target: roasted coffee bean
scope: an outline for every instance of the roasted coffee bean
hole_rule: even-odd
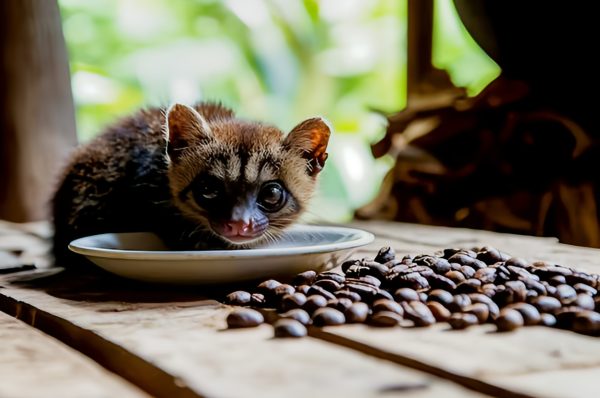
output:
[[[461,267],[459,271],[464,275],[466,279],[474,278],[476,271],[475,269],[469,266],[466,265]]]
[[[555,286],[556,286],[567,283],[566,282],[566,278],[562,275],[555,275],[548,279],[547,280],[550,285]]]
[[[313,270],[309,270],[304,272],[303,272],[296,275],[293,279],[292,284],[297,286],[300,285],[308,285],[312,284],[316,280],[317,274],[317,272]]]
[[[392,279],[399,276],[399,275],[409,273],[413,271],[409,270],[415,265],[401,264],[399,265],[395,265],[391,267],[389,272],[386,278],[388,279]]]
[[[316,280],[321,280],[323,279],[332,280],[342,285],[345,281],[345,276],[336,272],[332,271],[326,271],[317,275]]]
[[[241,328],[254,327],[264,323],[264,319],[263,315],[259,312],[255,310],[248,308],[236,308],[230,313],[228,315],[226,319],[229,328]]]
[[[452,314],[449,310],[440,303],[435,301],[430,301],[426,304],[429,309],[436,320],[436,321],[440,322],[444,322],[448,320]]]
[[[452,271],[448,271],[444,276],[449,279],[453,281],[456,285],[466,280],[466,278],[462,272],[453,270]]]
[[[308,325],[310,321],[310,316],[307,312],[302,309],[292,309],[292,310],[279,314],[280,319],[281,318],[288,319],[293,319],[303,324],[304,325]]]
[[[361,298],[361,300],[367,303],[371,303],[376,297],[379,290],[373,286],[367,284],[357,283],[346,283],[345,286],[347,289],[358,294]]]
[[[288,284],[281,284],[274,289],[274,294],[275,296],[280,298],[284,296],[289,294],[293,294],[296,290],[294,287]]]
[[[523,268],[527,268],[530,264],[525,260],[521,258],[513,257],[505,261],[505,265],[508,266],[514,266]]]
[[[557,321],[554,315],[546,313],[542,313],[539,325],[550,327],[554,327],[556,325]]]
[[[384,265],[377,262],[371,261],[364,261],[363,260],[362,265],[367,267],[368,269],[367,273],[365,275],[370,275],[375,277],[379,279],[384,279],[385,277],[389,272],[390,271],[388,267]],[[359,275],[359,277],[364,276],[364,275]]]
[[[483,303],[476,303],[468,306],[463,310],[463,313],[467,314],[469,313],[475,315],[477,318],[479,323],[484,323],[488,320],[490,312],[488,306]]]
[[[531,299],[529,302],[534,306],[541,312],[548,313],[554,313],[561,308],[561,303],[557,298],[549,296],[539,296]]]
[[[312,318],[313,325],[318,326],[323,326],[340,325],[345,323],[345,317],[343,313],[333,308],[326,307],[320,308],[315,311]]]
[[[472,304],[470,297],[466,294],[459,294],[455,296],[454,296],[452,302],[448,304],[447,308],[452,312],[461,312],[468,306]]]
[[[479,293],[473,293],[468,295],[472,303],[475,304],[480,303],[486,305],[488,308],[489,314],[489,318],[494,319],[499,315],[500,310],[497,304],[491,299],[487,296],[483,294]]]
[[[425,278],[417,272],[413,272],[406,274],[400,274],[395,276],[391,279],[388,279],[388,285],[393,288],[400,288],[404,287],[409,288],[416,290],[423,290],[429,288],[429,283],[426,278]]]
[[[576,283],[573,287],[579,295],[579,293],[585,293],[590,295],[591,296],[596,296],[598,292],[597,289],[594,288],[586,284],[580,283]]]
[[[330,300],[327,303],[327,307],[335,308],[336,309],[342,312],[344,312],[351,306],[353,302],[349,299],[345,298],[338,298]]]
[[[478,318],[474,314],[468,313],[454,313],[448,320],[448,322],[453,329],[460,330],[465,329],[468,327],[478,324]]]
[[[250,305],[252,296],[249,292],[243,291],[236,291],[231,293],[226,296],[225,301],[226,304],[235,305],[239,306]]]
[[[305,326],[301,323],[293,319],[280,319],[274,323],[274,337],[279,338],[296,338],[303,337],[307,335],[307,330]]]
[[[321,295],[312,295],[307,297],[307,301],[305,303],[302,307],[305,311],[311,314],[318,309],[326,306],[327,304],[327,299]]]
[[[403,319],[398,313],[390,311],[380,311],[373,314],[369,319],[369,324],[374,326],[383,327],[393,327],[399,325]]]
[[[292,294],[288,294],[282,297],[279,303],[279,307],[280,311],[285,312],[293,309],[297,309],[302,307],[306,302],[307,298],[304,294],[296,292]]]
[[[450,271],[460,271],[462,264],[456,263],[450,263],[451,267]]]
[[[577,296],[577,293],[574,288],[566,284],[556,286],[557,291],[556,292],[555,297],[559,299],[563,305],[568,305],[573,302],[574,302]]]
[[[260,293],[253,293],[251,296],[251,302],[250,304],[255,307],[264,307],[268,305],[268,302],[264,295]]]
[[[388,246],[384,247],[382,247],[378,252],[374,260],[375,261],[379,263],[384,264],[390,261],[394,260],[396,255],[394,249]]]
[[[408,288],[400,288],[395,291],[394,295],[393,295],[395,300],[399,302],[406,301],[419,301],[420,299],[419,295],[418,294],[414,289]]]
[[[420,301],[425,302],[427,301],[428,297],[428,296],[424,291],[420,291],[419,293],[418,291],[419,299]]]
[[[471,278],[472,279],[468,279],[461,283],[457,285],[455,289],[455,293],[474,293],[478,292],[480,287],[482,286],[481,281],[477,279]]]
[[[544,282],[541,282],[545,287],[547,291],[547,295],[550,296],[554,297],[557,296],[557,287],[555,286],[553,286]]]
[[[301,294],[307,295],[309,290],[310,290],[310,286],[308,285],[301,285],[296,288],[296,292],[303,293]]]
[[[574,318],[572,323],[572,327],[573,331],[580,333],[589,335],[596,336],[600,335],[600,313],[592,311],[583,311],[576,314]]]
[[[383,311],[394,312],[402,316],[404,312],[402,306],[398,303],[392,300],[381,299],[373,302],[372,309],[374,313]]]
[[[341,298],[345,298],[349,299],[354,302],[357,302],[361,300],[361,296],[358,294],[349,290],[340,290],[334,293],[335,297],[339,299]]]
[[[370,310],[368,304],[361,302],[355,302],[345,311],[345,315],[347,323],[363,323],[367,318]]]
[[[347,278],[358,278],[362,276],[369,275],[370,273],[369,267],[363,265],[359,264],[355,264],[350,266],[345,272],[346,279]]]
[[[344,274],[346,274],[351,266],[360,266],[360,260],[355,259],[351,259],[344,262],[341,266],[341,268]]]
[[[316,285],[312,285],[308,291],[308,295],[319,295],[323,296],[326,300],[330,300],[336,297],[329,291],[320,286]]]
[[[438,302],[445,306],[447,306],[451,303],[452,303],[454,297],[453,296],[450,292],[440,289],[435,289],[430,292],[428,296],[428,301],[433,301]]]
[[[339,283],[333,280],[329,279],[320,279],[315,282],[312,286],[317,286],[321,287],[326,290],[333,293],[334,292],[340,290],[341,286]]]
[[[394,300],[394,299],[391,293],[386,290],[382,289],[378,289],[376,296],[375,295],[374,300],[383,299],[385,299]]]
[[[435,323],[435,319],[429,308],[423,303],[419,301],[412,301],[408,302],[402,302],[401,305],[404,311],[404,317],[413,321],[416,326],[427,326],[431,325]]]
[[[532,290],[536,292],[538,296],[542,296],[547,295],[547,290],[545,286],[540,282],[534,279],[528,278],[523,278],[525,279],[520,279],[525,285],[528,290]]]
[[[492,283],[495,281],[496,277],[496,270],[495,268],[491,268],[487,267],[489,268],[483,268],[476,271],[473,277],[476,279],[480,280],[483,284]]]
[[[256,292],[262,294],[268,299],[272,298],[275,294],[275,289],[282,284],[278,281],[273,279],[269,279],[259,284],[256,289]]]
[[[447,248],[443,250],[442,258],[448,259],[460,251],[462,250],[458,248]]]
[[[524,321],[523,317],[520,312],[514,309],[502,309],[498,317],[495,321],[498,331],[511,331],[520,327],[524,325]]]
[[[456,284],[450,279],[442,275],[435,274],[428,277],[428,281],[432,289],[440,289],[453,291],[456,288]]]
[[[378,279],[373,276],[369,275],[368,275],[358,278],[358,281],[377,287],[380,287],[381,285],[381,280]]]
[[[444,258],[436,257],[434,262],[428,266],[433,270],[431,271],[435,272],[437,274],[442,275],[451,270],[451,266],[449,262],[445,259]]]
[[[537,325],[541,321],[541,317],[539,312],[537,308],[531,304],[519,302],[519,303],[512,304],[506,307],[508,309],[513,309],[519,312],[523,316],[524,325],[528,326],[533,325]]]
[[[489,265],[499,262],[508,260],[507,256],[500,253],[498,249],[491,247],[483,247],[477,254],[476,258],[481,261]]]
[[[475,258],[465,254],[461,253],[457,253],[447,260],[451,263],[458,263],[464,266],[466,265],[471,267],[476,270],[487,267],[483,261],[478,260]]]
[[[595,303],[593,298],[589,295],[585,293],[582,293],[578,294],[573,304],[583,309],[593,311],[595,308]]]
[[[583,311],[581,308],[572,306],[564,307],[557,311],[555,315],[557,321],[556,326],[563,329],[572,329],[573,327],[574,320],[577,314]]]
[[[595,281],[593,276],[589,274],[582,272],[574,272],[570,275],[565,275],[565,279],[567,284],[574,285],[580,283],[588,285],[592,287],[595,285]]]

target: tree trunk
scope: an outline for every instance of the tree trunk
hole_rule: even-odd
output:
[[[71,94],[68,61],[57,2],[44,0],[9,0],[0,2],[0,218],[18,222],[40,220],[49,217],[48,204],[51,193],[58,180],[58,173],[66,155],[76,143],[74,108]]]

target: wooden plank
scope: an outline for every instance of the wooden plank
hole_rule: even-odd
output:
[[[0,380],[0,396],[14,398],[37,397],[59,397],[68,398],[91,397],[147,397],[145,393],[101,367],[93,361],[50,337],[5,314],[0,312]]]
[[[150,292],[153,301],[159,301],[162,296],[163,302],[145,302],[138,295],[135,303],[129,302],[101,301],[107,295],[94,296],[93,292],[82,293],[79,300],[55,297],[40,290],[6,284],[0,291],[0,309],[9,312],[78,348],[155,396],[194,396],[229,397],[245,396],[268,397],[332,397],[336,396],[355,397],[401,396],[406,397],[468,397],[481,395],[436,377],[315,339],[287,340],[273,339],[271,327],[266,325],[250,330],[226,330],[225,318],[230,308],[209,300],[172,301],[158,291]],[[152,381],[161,377],[159,385]],[[96,301],[83,301],[94,297]],[[154,375],[146,376],[153,369]]]

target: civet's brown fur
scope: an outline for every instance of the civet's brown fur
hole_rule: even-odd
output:
[[[182,105],[174,105],[166,111],[158,108],[142,110],[118,122],[92,141],[76,150],[53,200],[53,211],[55,230],[54,251],[58,264],[67,265],[69,258],[67,246],[70,241],[78,237],[106,232],[151,231],[158,233],[171,246],[177,248],[226,248],[231,246],[210,228],[210,222],[227,216],[228,204],[237,203],[238,198],[232,197],[222,203],[219,208],[208,210],[199,205],[186,191],[199,175],[211,174],[231,188],[231,195],[250,197],[267,181],[279,180],[288,191],[288,200],[284,208],[273,214],[268,214],[269,228],[263,238],[252,242],[252,246],[275,236],[284,228],[293,223],[305,209],[315,189],[316,177],[328,156],[325,152],[330,132],[321,118],[310,119],[299,124],[286,136],[276,127],[236,118],[231,110],[215,103],[199,103],[192,108]]]

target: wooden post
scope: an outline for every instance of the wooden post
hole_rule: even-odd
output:
[[[60,16],[57,2],[44,0],[0,1],[0,218],[18,222],[40,220],[48,217],[48,202],[57,180],[57,174],[67,153],[76,143],[76,136],[73,101],[70,86],[68,59],[62,32]]]

